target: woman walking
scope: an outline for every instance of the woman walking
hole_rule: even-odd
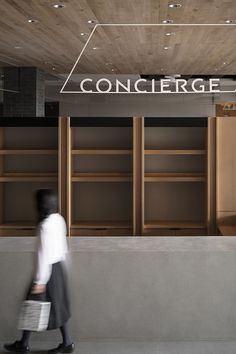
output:
[[[70,308],[67,290],[67,281],[64,266],[67,251],[66,230],[66,225],[64,219],[58,212],[58,204],[56,195],[51,189],[39,189],[36,194],[36,206],[38,217],[38,240],[36,268],[34,278],[27,295],[25,299],[31,299],[42,296],[45,300],[50,302],[51,306],[48,326],[48,330],[59,328],[62,336],[62,343],[53,349],[49,350],[49,353],[72,353],[74,350],[74,344],[70,337],[68,327],[68,321],[70,317]],[[31,331],[23,331],[21,339],[13,343],[4,345],[5,349],[12,352],[29,353],[29,342]]]

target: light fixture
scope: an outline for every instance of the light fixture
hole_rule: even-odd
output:
[[[95,46],[91,49],[96,50],[100,49],[101,48]]]
[[[57,9],[60,9],[65,8],[65,5],[63,4],[54,4],[53,7]]]
[[[20,46],[14,46],[15,49],[22,49],[22,47]]]
[[[37,23],[39,21],[35,19],[28,19],[28,22],[31,23]]]
[[[226,19],[225,22],[227,24],[232,24],[236,23],[236,20],[234,19]]]
[[[165,24],[169,24],[173,23],[173,20],[171,19],[166,19],[168,20],[163,20],[162,23]]]
[[[88,23],[90,24],[94,24],[98,21],[94,20],[88,20]]]
[[[89,34],[88,33],[82,32],[80,34],[81,36],[85,36]]]
[[[167,50],[171,48],[167,46],[166,46],[165,45],[164,50]]]
[[[170,9],[171,8],[180,8],[182,5],[178,3],[179,4],[173,3],[175,4],[170,4],[168,5]]]
[[[164,34],[167,36],[175,35],[175,32],[168,32]]]

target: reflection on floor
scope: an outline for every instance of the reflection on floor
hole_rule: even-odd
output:
[[[211,342],[207,341],[193,342],[139,342],[117,342],[111,341],[101,342],[88,342],[82,341],[76,344],[75,354],[236,354],[236,341],[217,341]],[[31,345],[31,350],[32,354],[42,354],[50,348],[54,348],[55,344],[50,342],[44,343],[33,342]],[[5,353],[1,344],[0,354]]]

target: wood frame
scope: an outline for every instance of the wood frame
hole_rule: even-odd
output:
[[[208,235],[216,235],[216,119],[212,117],[209,117],[208,120],[207,146],[208,153],[207,156],[207,172],[208,170],[207,177],[207,221]]]
[[[133,149],[134,153],[133,154],[133,236],[139,236],[143,234],[144,226],[144,117],[134,117],[133,124]]]

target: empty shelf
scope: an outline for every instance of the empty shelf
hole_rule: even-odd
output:
[[[132,180],[132,174],[120,173],[77,173],[79,174],[74,174],[72,177],[72,182],[126,182],[124,181],[131,182]]]
[[[72,155],[132,155],[132,149],[104,149],[92,148],[89,148],[85,149],[73,149],[72,151]]]
[[[204,222],[184,221],[149,221],[145,223],[144,228],[149,229],[172,229],[170,228],[177,229],[201,229],[206,227],[206,225]]]
[[[13,223],[8,223],[0,224],[0,229],[9,230],[7,229],[12,229],[27,230],[31,230],[36,228],[36,224],[24,222],[17,222]]]
[[[0,150],[0,155],[57,155],[58,153],[59,152],[55,149],[18,149],[2,149],[4,150]]]
[[[132,223],[123,221],[76,221],[75,223],[71,225],[71,228],[74,229],[121,229],[132,228]]]
[[[198,149],[178,149],[147,149],[144,151],[145,155],[206,155],[206,150]]]
[[[5,173],[4,175],[0,176],[0,182],[52,182],[57,181],[57,173]]]
[[[201,173],[164,173],[160,172],[162,173],[146,173],[144,179],[145,182],[202,182],[206,180],[206,178],[205,174]]]

